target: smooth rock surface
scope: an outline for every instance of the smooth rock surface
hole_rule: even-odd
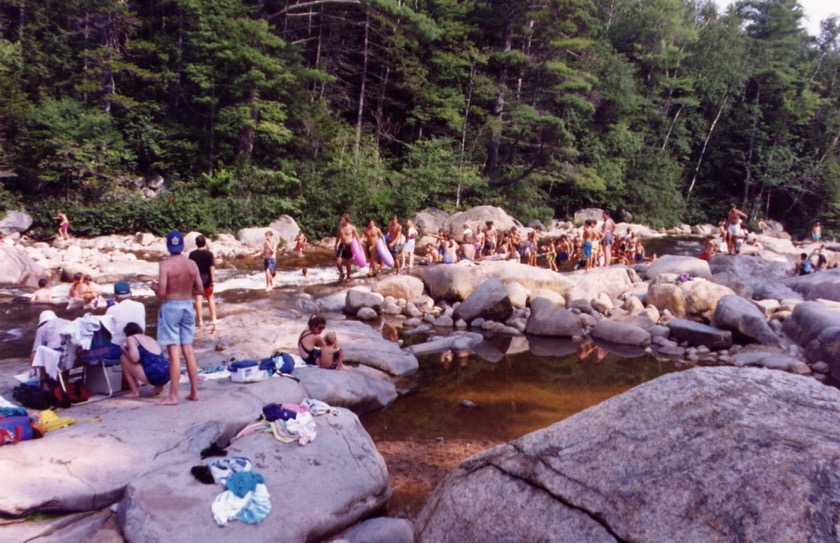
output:
[[[651,263],[646,272],[646,277],[651,280],[664,273],[672,273],[678,275],[686,273],[693,277],[698,277],[706,279],[711,279],[712,275],[708,262],[695,257],[671,255],[664,255]]]
[[[501,280],[493,278],[483,282],[455,309],[454,318],[469,321],[479,317],[491,320],[503,321],[510,317],[513,311],[513,306],[506,286]]]
[[[780,343],[780,339],[769,326],[762,312],[750,301],[734,295],[722,297],[718,303],[710,324],[714,327],[732,331],[736,337],[744,338],[750,341],[771,345],[776,345]]]
[[[727,330],[723,330],[700,323],[683,319],[672,319],[666,323],[671,335],[679,342],[685,341],[694,346],[702,345],[710,349],[716,350],[729,348],[732,344],[732,332]]]
[[[306,391],[308,397],[323,401],[332,406],[348,408],[357,414],[361,414],[387,406],[396,400],[398,395],[394,384],[388,380],[374,378],[353,369],[345,371],[332,370],[315,367],[296,368],[293,373],[294,377],[298,378]]]
[[[756,368],[699,368],[663,376],[540,431],[472,457],[444,479],[417,520],[419,542],[481,541],[670,542],[706,543],[816,541],[835,541],[840,480],[837,420],[840,416],[840,392],[808,378]]]
[[[597,322],[591,331],[591,336],[600,339],[616,344],[637,346],[644,347],[649,345],[651,341],[651,337],[649,333],[642,328],[623,322],[612,321],[608,319],[604,319]]]
[[[505,283],[516,281],[529,290],[547,289],[562,293],[574,284],[570,278],[547,269],[533,267],[510,261],[482,261],[479,265],[473,266],[464,264],[448,265],[439,265],[418,268],[429,294],[436,300],[441,299],[454,301],[465,300],[480,284],[493,277]]]
[[[525,333],[540,336],[548,336],[571,337],[583,335],[583,329],[579,317],[572,311],[559,307],[546,298],[537,298],[532,301],[531,308],[531,314],[527,322]]]
[[[411,300],[421,296],[424,290],[424,286],[422,281],[416,277],[408,275],[390,275],[378,281],[373,287],[372,291],[385,297],[392,296],[397,299]]]
[[[6,283],[36,287],[39,279],[48,277],[46,271],[38,264],[25,252],[17,247],[0,245],[0,283]]]

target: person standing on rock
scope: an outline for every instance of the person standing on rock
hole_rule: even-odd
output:
[[[379,238],[385,238],[380,228],[376,225],[375,221],[372,217],[363,231],[363,235],[365,239],[365,249],[368,255],[369,261],[369,268],[368,277],[376,277],[382,268],[382,264],[378,255],[376,245]]]
[[[394,261],[396,274],[401,275],[401,268],[400,257],[403,251],[405,239],[402,233],[402,227],[398,220],[398,216],[393,215],[387,229],[388,248],[392,255]]]
[[[195,323],[194,296],[203,294],[203,287],[198,268],[195,262],[183,255],[184,239],[180,231],[174,230],[167,234],[166,243],[170,256],[159,264],[159,280],[150,285],[151,289],[162,301],[158,314],[157,342],[167,349],[170,366],[170,392],[168,396],[159,401],[156,405],[178,405],[178,385],[180,377],[181,356],[183,352],[190,384],[190,393],[187,398],[194,401],[198,401],[197,382],[197,363],[192,343],[194,335]]]
[[[339,278],[338,283],[342,284],[345,280],[349,280],[352,271],[353,255],[351,245],[354,239],[358,240],[359,236],[356,228],[350,221],[350,216],[346,213],[341,216],[339,225],[337,229],[335,250],[336,258],[336,263],[339,273]]]
[[[587,219],[584,226],[582,236],[583,236],[582,255],[585,262],[585,270],[590,270],[593,266],[594,262],[593,241],[598,237],[591,221]]]
[[[813,227],[812,230],[811,235],[812,241],[817,242],[821,239],[821,226],[819,222],[816,222]]]
[[[726,222],[727,228],[727,248],[730,255],[736,254],[736,244],[742,233],[741,230],[741,224],[742,220],[748,218],[747,214],[738,209],[734,203],[731,203],[729,209]]]
[[[613,219],[611,218],[609,213],[605,210],[603,213],[603,222],[602,227],[603,239],[601,243],[604,251],[604,267],[610,267],[614,241],[614,233],[616,225]]]
[[[406,220],[405,227],[406,239],[401,256],[401,266],[409,270],[413,268],[414,264],[416,244],[416,240],[418,236],[418,232],[414,226],[411,220]]]
[[[64,240],[69,240],[69,231],[70,223],[65,213],[62,212],[62,210],[58,210],[56,216],[53,217],[54,220],[59,220],[60,222],[58,230],[59,237]]]
[[[206,246],[206,238],[202,235],[198,235],[195,240],[197,249],[193,251],[189,254],[189,259],[195,262],[198,268],[203,287],[203,294],[195,296],[195,308],[197,319],[197,324],[199,327],[203,326],[202,298],[207,298],[210,315],[211,323],[214,329],[217,323],[216,310],[213,294],[215,281],[215,274],[214,255]]]
[[[487,256],[491,256],[496,252],[497,236],[497,232],[492,221],[485,221],[484,240],[484,252]]]
[[[263,258],[265,278],[266,280],[266,291],[271,291],[274,287],[274,278],[276,274],[276,254],[278,242],[274,238],[273,231],[269,230],[265,234],[265,238],[263,246],[259,254],[261,254]]]

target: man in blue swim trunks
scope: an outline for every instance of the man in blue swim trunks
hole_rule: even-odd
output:
[[[597,239],[597,235],[593,223],[595,221],[586,220],[582,235],[583,239],[583,243],[582,247],[583,257],[586,263],[585,270],[591,270],[594,264],[593,245],[593,240]]]
[[[266,291],[271,291],[274,287],[274,278],[276,274],[276,254],[278,242],[275,240],[272,229],[265,232],[265,240],[261,251],[264,261],[264,268],[266,283]]]
[[[184,245],[183,235],[176,229],[167,234],[166,243],[170,256],[159,263],[159,280],[150,285],[151,289],[162,301],[158,314],[157,340],[159,344],[167,349],[170,366],[170,392],[168,396],[159,401],[156,405],[178,405],[178,384],[180,377],[180,362],[182,351],[185,360],[190,384],[190,393],[187,398],[194,401],[198,401],[197,384],[197,363],[192,345],[196,319],[193,300],[194,296],[203,294],[203,286],[198,268],[195,262],[183,255]]]

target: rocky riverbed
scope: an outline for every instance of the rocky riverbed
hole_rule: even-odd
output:
[[[20,540],[54,534],[80,540],[98,533],[131,541],[167,541],[175,533],[215,540],[222,538],[280,541],[324,540],[338,533],[349,540],[414,541],[411,525],[397,519],[354,524],[379,510],[390,496],[387,457],[403,477],[411,477],[404,447],[383,444],[384,460],[356,416],[398,401],[397,382],[417,369],[417,355],[448,351],[494,357],[488,335],[559,340],[575,349],[593,342],[601,348],[729,368],[691,370],[691,377],[655,380],[644,386],[651,398],[626,394],[585,411],[587,418],[609,421],[591,434],[604,450],[617,447],[628,427],[648,441],[654,429],[663,428],[675,443],[708,432],[708,455],[725,456],[738,426],[720,431],[715,406],[703,399],[732,396],[727,413],[741,412],[741,426],[757,426],[764,414],[777,409],[796,419],[810,416],[807,407],[791,393],[757,409],[742,410],[750,390],[796,389],[830,411],[837,408],[836,391],[819,383],[840,376],[840,271],[832,270],[791,278],[793,255],[806,250],[781,237],[760,236],[746,254],[714,256],[710,261],[667,255],[651,263],[561,274],[510,262],[434,266],[344,289],[313,287],[277,298],[226,304],[219,328],[200,332],[195,343],[201,365],[208,368],[234,359],[261,358],[276,350],[293,351],[308,314],[347,315],[347,319],[331,318],[353,370],[342,372],[304,368],[293,373],[297,380],[279,378],[248,385],[209,380],[200,387],[201,400],[169,410],[152,406],[150,401],[119,398],[76,406],[65,413],[81,421],[38,440],[0,449],[0,466],[21,476],[0,493],[0,511],[14,519],[37,513],[62,512],[59,517],[37,522],[4,521],[0,536]],[[643,523],[627,520],[638,503],[609,497],[614,493],[637,492],[617,471],[604,471],[600,493],[616,512],[608,518],[592,512],[606,507],[586,492],[591,486],[558,460],[564,450],[578,446],[576,423],[584,413],[550,429],[562,448],[539,451],[543,464],[579,485],[571,489],[537,472],[529,479],[516,470],[523,462],[505,453],[488,452],[466,462],[442,485],[419,520],[418,541],[447,541],[451,533],[466,541],[516,537],[543,538],[521,508],[530,503],[547,515],[558,503],[573,504],[572,512],[556,513],[567,521],[570,537],[579,541],[658,540],[674,522],[666,513],[674,504],[650,505]],[[189,467],[202,462],[198,452],[213,440],[227,445],[238,430],[256,418],[265,402],[299,401],[311,396],[338,407],[338,413],[318,422],[319,438],[305,446],[278,443],[269,435],[249,436],[230,445],[231,452],[253,458],[267,482],[275,509],[283,512],[302,502],[314,505],[293,525],[282,527],[283,515],[270,515],[262,525],[235,523],[220,530],[208,512],[214,495],[189,477]],[[25,284],[43,275],[60,276],[73,269],[72,256],[105,283],[130,275],[140,281],[154,276],[161,249],[156,238],[140,235],[48,245],[14,242],[0,247],[11,258],[3,260],[5,281]],[[478,480],[462,477],[488,464],[503,474],[498,488],[476,507],[491,512],[497,505],[525,521],[508,524],[511,532],[492,531],[479,513],[460,514],[462,498]],[[453,467],[452,456],[485,447],[480,443],[426,443],[420,449],[433,455],[428,469],[441,473]],[[751,517],[750,533],[766,535],[771,521],[798,527],[793,539],[821,533],[825,526],[762,513]],[[731,470],[741,473],[751,461],[746,455],[726,462],[697,464],[697,477],[728,479]],[[450,230],[490,217],[502,225],[503,210],[479,208],[435,223]],[[429,338],[403,349],[363,320],[392,323],[407,337]],[[225,260],[244,257],[255,250],[244,241],[222,238],[211,247]],[[652,398],[712,411],[677,411],[665,423],[651,407]],[[691,497],[729,507],[734,494],[709,484]],[[684,530],[684,541],[702,541],[718,518],[711,516]],[[764,431],[795,442],[822,437],[790,434],[781,418],[767,423]],[[652,473],[655,444],[633,466],[633,473]],[[766,487],[778,489],[793,464],[782,461]],[[817,503],[837,497],[834,483],[821,487]],[[770,491],[762,487],[755,510],[768,512]],[[814,454],[814,465],[829,465],[837,459],[830,452]],[[0,363],[7,373],[26,367],[25,359]],[[536,497],[520,491],[523,484],[548,490]],[[662,490],[685,486],[677,479],[661,484]],[[802,485],[822,472],[815,468],[802,477]],[[555,224],[548,234],[566,231],[571,225]],[[641,477],[639,483],[659,494],[658,487]],[[692,467],[690,458],[675,458],[675,464]],[[525,436],[520,443],[542,442],[545,438]]]

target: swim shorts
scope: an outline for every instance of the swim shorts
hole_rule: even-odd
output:
[[[212,285],[204,289],[203,294],[205,299],[209,300],[212,296],[214,292],[214,288]]]
[[[267,258],[265,259],[264,260],[264,270],[269,270],[272,275],[275,275],[276,271],[276,259],[274,258]]]
[[[484,245],[484,247],[486,251],[491,252],[495,250],[495,242],[487,241],[486,241]]]
[[[588,259],[592,257],[593,247],[593,245],[591,241],[584,241],[583,246],[583,255],[585,259]]]
[[[731,237],[739,237],[741,234],[741,228],[739,224],[729,224],[727,228],[727,231]]]
[[[195,312],[192,300],[164,300],[161,304],[158,313],[157,342],[162,346],[173,345],[185,345],[193,343],[195,323]]]
[[[352,251],[350,245],[342,242],[337,245],[336,250],[336,258],[347,259],[351,259],[353,256]]]
[[[612,245],[613,243],[613,233],[611,232],[607,232],[604,237],[602,241],[602,244],[606,246],[607,245]]]
[[[564,262],[568,261],[569,257],[568,252],[564,251],[562,251],[558,254],[558,258],[560,262]]]
[[[404,245],[395,243],[390,249],[391,254],[395,257],[402,253],[403,251],[403,246]]]

